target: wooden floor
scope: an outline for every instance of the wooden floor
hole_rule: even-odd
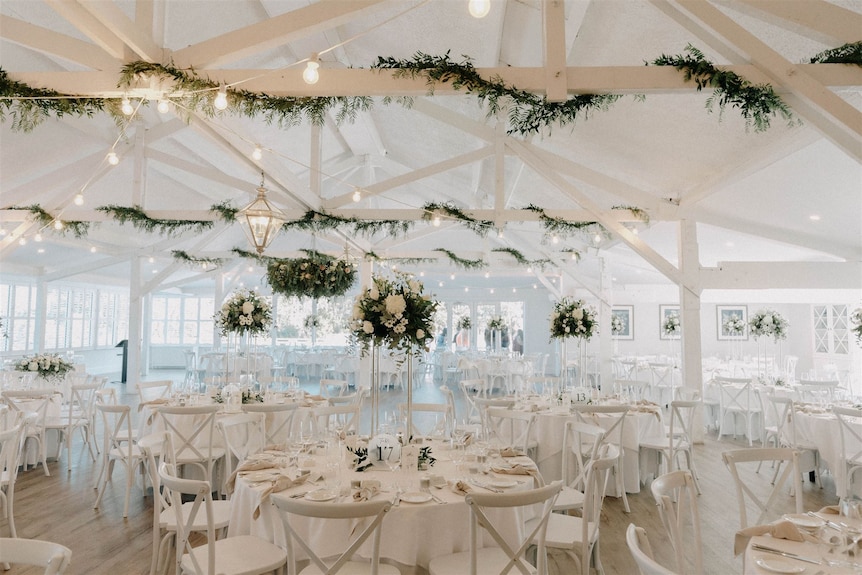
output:
[[[152,549],[152,497],[144,497],[139,484],[132,493],[129,517],[122,519],[124,485],[122,469],[118,469],[99,510],[94,510],[95,491],[93,485],[97,469],[78,440],[72,454],[72,470],[67,474],[63,452],[60,461],[49,463],[50,477],[45,477],[40,467],[19,473],[15,496],[15,517],[19,537],[49,540],[64,544],[73,551],[71,575],[128,575],[148,573]],[[721,443],[712,435],[694,449],[703,493],[699,501],[706,573],[725,574],[741,572],[741,559],[732,557],[733,536],[739,525],[736,495],[730,474],[721,461],[721,451],[748,446],[747,442],[725,438]],[[637,571],[625,544],[625,529],[632,522],[646,529],[658,560],[668,566],[672,560],[653,499],[647,485],[637,494],[629,494],[631,513],[625,514],[621,499],[606,497],[600,540],[602,563],[607,574],[633,574]],[[822,490],[806,480],[804,490],[805,509],[815,509],[838,502],[831,477],[825,476]],[[443,401],[438,390],[429,384],[416,389],[414,401]],[[131,386],[114,383],[124,403],[134,404],[136,400]],[[766,468],[760,474],[751,478],[752,483],[768,490],[772,472]],[[41,573],[38,569],[15,568],[4,573],[19,575]],[[400,399],[384,394],[381,405],[392,407]],[[175,374],[155,372],[149,379],[176,378]],[[8,537],[8,525],[0,520],[0,533]],[[788,496],[784,512],[794,512],[793,503]],[[309,384],[305,389],[316,392]]]

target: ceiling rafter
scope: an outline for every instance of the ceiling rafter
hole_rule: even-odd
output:
[[[116,71],[119,67],[118,62],[98,46],[69,36],[4,15],[0,15],[0,28],[3,38],[11,42],[31,49],[40,53],[60,58],[66,61],[98,70]]]
[[[126,44],[89,11],[77,2],[64,0],[44,0],[50,7],[93,41],[97,45],[107,52],[110,56],[120,62],[124,61],[126,54]]]
[[[546,95],[548,100],[552,102],[561,102],[567,99],[566,57],[568,53],[566,39],[566,20],[563,0],[544,0],[542,4],[544,61],[545,67]]]
[[[722,2],[730,8],[740,10],[797,33],[803,34],[829,45],[837,45],[859,41],[862,29],[862,14],[822,0],[734,0]]]
[[[140,58],[153,62],[161,61],[164,54],[163,48],[152,41],[151,30],[142,30],[136,23],[129,19],[115,3],[98,0],[77,0],[79,4],[116,36]]]

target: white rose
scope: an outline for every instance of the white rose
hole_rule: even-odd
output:
[[[373,333],[374,329],[374,328],[370,321],[364,321],[362,325],[363,332],[367,334],[369,334]]]
[[[421,290],[422,288],[421,283],[415,280],[410,280],[408,283],[409,288],[413,293],[417,293],[418,294]]]
[[[253,302],[247,301],[242,304],[242,313],[246,315],[250,314],[254,311],[255,307]]]
[[[355,319],[361,319],[363,315],[362,312],[361,307],[358,305],[354,305],[353,308],[352,318]]]
[[[386,297],[385,302],[386,311],[391,314],[394,315],[402,314],[406,308],[406,302],[401,294],[392,294]]]
[[[28,365],[28,370],[31,371],[38,371],[39,367],[38,362],[34,360],[31,360]]]
[[[570,327],[566,326],[564,329],[565,333],[569,333],[570,331]]]
[[[417,329],[416,334],[417,339],[421,340],[425,338],[425,334],[424,330],[421,329]]]
[[[571,314],[572,317],[577,320],[581,320],[583,317],[584,313],[582,308],[574,308],[574,309]]]
[[[373,286],[369,291],[369,298],[375,301],[379,299],[380,295],[379,291],[376,286]]]
[[[765,315],[762,322],[765,325],[771,325],[773,322],[773,318],[769,315]]]

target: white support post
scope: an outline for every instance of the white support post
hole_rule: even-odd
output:
[[[701,338],[701,293],[699,277],[699,249],[697,239],[696,222],[691,220],[681,220],[678,247],[681,270],[685,282],[679,286],[682,330],[681,345],[681,367],[682,385],[686,388],[697,390],[703,393]],[[693,426],[693,440],[701,444],[704,438],[703,413],[697,412]],[[697,289],[688,289],[694,285]]]
[[[141,329],[141,357],[140,372],[143,377],[149,374],[151,351],[151,330],[147,329]],[[152,294],[149,292],[142,296],[142,308],[143,326],[152,326]]]
[[[134,383],[139,381],[140,376],[142,331],[143,327],[143,306],[141,290],[141,261],[139,256],[133,256],[130,260],[129,303],[129,310],[127,372],[127,381]]]
[[[45,329],[47,309],[47,288],[46,281],[41,278],[37,281],[36,288],[36,300],[34,324],[34,352],[43,354],[45,345]]]
[[[371,382],[371,356],[367,354],[360,356],[360,363],[357,384],[357,391],[364,389],[371,389],[372,384],[376,386],[377,382]],[[373,271],[373,262],[363,259],[360,264],[359,275],[361,290],[371,286]]]
[[[603,396],[614,391],[612,368],[613,344],[610,327],[612,288],[612,282],[609,267],[604,257],[599,258],[601,272],[600,279],[600,289],[601,297],[599,301],[599,334],[600,340],[599,365]]]

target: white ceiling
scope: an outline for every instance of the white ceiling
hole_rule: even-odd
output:
[[[5,0],[0,5],[0,66],[13,79],[63,92],[116,97],[120,66],[138,59],[189,67],[212,79],[275,95],[373,94],[374,106],[354,121],[337,124],[331,116],[321,130],[307,123],[280,129],[259,118],[163,115],[144,105],[122,133],[110,117],[48,119],[28,134],[12,130],[9,114],[0,127],[0,208],[37,204],[65,220],[105,220],[95,206],[140,204],[156,217],[201,219],[213,204],[230,199],[237,208],[249,202],[263,170],[270,198],[295,218],[312,207],[364,218],[413,217],[425,202],[449,202],[499,222],[504,236],[481,238],[452,222],[437,228],[418,220],[409,238],[283,233],[266,254],[288,258],[304,247],[359,257],[364,250],[391,257],[428,257],[444,247],[465,258],[484,258],[502,286],[543,280],[493,248],[514,247],[530,259],[549,258],[556,263],[543,272],[598,292],[603,261],[616,285],[670,283],[666,266],[679,266],[679,221],[696,221],[699,265],[716,268],[722,262],[861,262],[862,253],[862,67],[834,65],[796,66],[823,50],[862,39],[862,1],[780,1],[604,0],[563,2],[566,41],[550,51],[565,49],[568,83],[626,95],[609,109],[529,137],[510,136],[475,98],[442,88],[429,97],[420,82],[384,83],[386,73],[363,72],[380,56],[408,58],[417,53],[471,57],[475,66],[525,78],[545,66],[544,39],[559,31],[552,22],[546,31],[542,12],[552,0],[493,0],[490,15],[480,20],[468,16],[466,0],[321,2],[272,0],[77,1]],[[0,255],[4,274],[43,275],[49,279],[128,282],[131,258],[142,257],[146,287],[201,288],[214,276],[175,261],[169,251],[181,248],[198,257],[225,257],[235,247],[249,249],[239,226],[217,222],[212,231],[165,238],[106,220],[92,227],[85,240],[43,231],[43,242],[32,241],[39,228],[20,211],[2,209]],[[711,61],[750,73],[754,82],[771,82],[803,123],[792,128],[777,118],[767,132],[755,133],[733,109],[707,111],[707,94],[680,82],[678,72],[642,67],[662,54],[681,54],[688,43],[699,47]],[[530,203],[584,220],[619,219],[618,205],[637,206],[651,216],[635,238],[615,234],[594,247],[591,235],[551,244],[536,221],[518,222],[516,211]],[[421,265],[436,282],[469,276],[442,256],[436,265]],[[321,80],[314,88],[301,82],[302,60],[321,51]],[[392,90],[414,96],[412,108],[382,101]],[[234,260],[223,268],[231,274],[248,273],[249,260]],[[122,161],[111,168],[103,160],[113,145]],[[356,187],[372,190],[359,204],[348,199]],[[775,276],[777,282],[792,282],[810,268],[798,267],[799,273]],[[284,15],[275,30],[262,29],[259,23]],[[567,248],[583,252],[578,264],[560,250]],[[249,158],[255,144],[265,150],[260,162]],[[332,79],[353,68],[350,85]],[[86,201],[80,208],[71,201],[83,188]],[[254,267],[247,282],[256,284],[262,272]]]

